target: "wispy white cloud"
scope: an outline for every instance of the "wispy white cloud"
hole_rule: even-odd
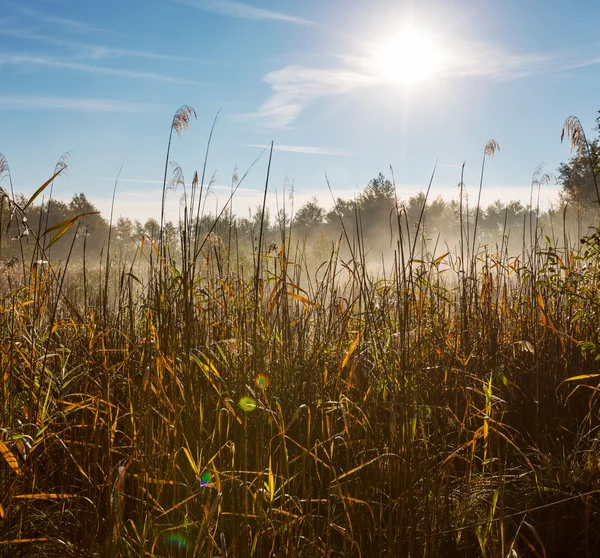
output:
[[[285,128],[296,120],[306,105],[321,97],[345,94],[357,88],[370,86],[382,82],[373,76],[350,69],[320,69],[291,65],[265,75],[264,81],[270,85],[274,93],[267,101],[260,106],[257,112],[249,116],[256,117],[269,126]]]
[[[175,55],[162,54],[153,52],[119,48],[110,47],[99,45],[80,45],[80,48],[84,48],[90,51],[92,58],[114,57],[133,57],[167,61],[205,63],[213,63],[210,61],[190,57]]]
[[[542,72],[553,71],[556,66],[557,58],[550,55],[534,53],[515,53],[490,44],[457,40],[446,55],[445,69],[441,72],[443,76],[476,77],[518,78]]]
[[[135,79],[142,79],[163,82],[193,85],[202,85],[199,81],[179,78],[148,72],[143,72],[99,66],[95,65],[84,64],[47,57],[23,55],[0,54],[0,66],[4,64],[15,65],[30,65],[46,67],[55,67],[90,73],[110,75]]]
[[[27,109],[40,109],[85,112],[105,112],[128,113],[137,113],[152,112],[162,108],[161,105],[113,100],[103,99],[76,98],[68,97],[55,97],[20,95],[0,95],[0,110]]]
[[[282,145],[274,144],[273,151],[288,152],[303,154],[323,155],[342,156],[347,156],[352,153],[342,149],[325,147],[307,146]],[[269,146],[257,144],[246,144],[247,147],[254,147],[264,149]]]
[[[439,68],[434,74],[438,77],[476,77],[517,78],[542,72],[551,72],[565,64],[568,57],[563,53],[558,54],[542,53],[517,53],[489,43],[456,38],[449,40],[439,40],[440,57]],[[371,44],[370,49],[373,54],[369,56],[337,55],[337,59],[359,72],[377,76],[380,82],[386,82],[387,78],[377,74],[376,68],[380,67],[377,57],[377,44]],[[364,47],[367,51],[370,47]]]
[[[70,28],[82,32],[91,32],[112,33],[111,31],[80,21],[68,18],[60,17],[45,13],[20,4],[17,6],[13,3],[12,6],[17,8],[22,13],[26,15],[52,24]]]
[[[600,56],[589,57],[587,51],[584,56],[573,55],[560,61],[556,61],[552,68],[552,72],[560,72],[572,70],[575,70],[592,66],[600,65]]]
[[[78,57],[88,57],[93,59],[127,57],[152,59],[156,60],[207,63],[208,61],[195,58],[144,51],[112,47],[103,45],[92,44],[70,41],[55,37],[32,32],[25,29],[17,28],[4,28],[0,27],[0,35],[10,36],[31,41],[31,40],[53,45],[70,48],[75,50]]]
[[[245,19],[260,20],[269,20],[280,21],[303,25],[313,25],[313,23],[303,18],[292,16],[278,12],[259,8],[231,0],[172,0],[177,3],[189,6],[204,11],[225,16]]]
[[[257,119],[268,127],[284,128],[289,127],[300,115],[307,106],[322,97],[344,95],[356,89],[390,85],[389,80],[375,71],[377,65],[372,57],[338,56],[334,68],[314,68],[297,65],[290,65],[267,74],[263,79],[271,88],[271,96],[253,113],[242,116]],[[454,40],[445,55],[444,67],[438,73],[436,79],[453,78],[463,78],[514,79],[558,72],[575,68],[600,64],[600,57],[583,59],[563,54],[514,53],[493,45],[458,40]]]

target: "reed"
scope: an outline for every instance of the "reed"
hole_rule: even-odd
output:
[[[170,250],[162,223],[158,245],[145,236],[133,256],[106,257],[103,271],[91,262],[54,264],[47,270],[25,270],[19,287],[5,290],[0,305],[0,370],[3,378],[0,411],[0,556],[208,556],[218,557],[283,556],[594,556],[600,545],[598,407],[599,233],[573,245],[566,241],[542,245],[536,228],[534,245],[515,258],[504,243],[496,250],[476,245],[478,207],[473,230],[467,233],[469,216],[461,214],[462,234],[459,254],[444,250],[409,225],[403,205],[395,206],[394,255],[384,274],[370,271],[360,215],[317,268],[309,266],[306,247],[283,222],[280,245],[267,249],[262,232],[251,260],[237,249],[236,229],[230,225],[227,243],[215,233],[219,218],[204,238],[193,226],[202,198],[196,177],[179,226],[180,257]],[[185,107],[170,133],[187,127],[193,110]],[[52,230],[54,239],[78,220]]]

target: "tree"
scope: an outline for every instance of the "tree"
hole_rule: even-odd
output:
[[[143,226],[143,233],[153,240],[157,240],[159,237],[160,229],[160,225],[156,219],[152,218],[148,218]]]
[[[134,234],[134,225],[130,218],[119,217],[115,226],[114,232],[116,236],[116,240],[120,242],[125,243],[131,242],[131,238]]]
[[[313,232],[324,223],[325,217],[325,211],[322,207],[318,205],[317,198],[314,197],[302,206],[295,214],[294,221],[296,228],[302,233]]]
[[[378,176],[370,181],[359,198],[359,208],[361,212],[361,219],[364,226],[369,227],[379,225],[382,219],[388,221],[390,214],[395,207],[396,201],[395,187],[391,181],[385,178],[380,172]]]
[[[85,214],[77,223],[81,232],[89,237],[88,242],[88,248],[94,250],[101,249],[108,235],[108,223],[100,214],[95,206],[89,202],[85,194],[81,193],[73,196],[68,208],[70,213],[70,217],[74,217],[80,215]]]
[[[363,192],[361,198],[363,202],[371,200],[376,200],[395,201],[395,188],[392,182],[381,173],[377,177],[370,180]]]
[[[176,256],[179,254],[179,232],[177,228],[172,221],[167,221],[164,226],[164,238],[166,246],[169,248],[171,255]]]
[[[326,223],[336,228],[340,227],[340,218],[345,225],[347,225],[351,222],[354,222],[355,216],[356,200],[346,200],[342,198],[337,198],[333,209],[326,214]]]
[[[559,164],[558,171],[559,182],[562,186],[562,194],[564,199],[586,207],[591,205],[597,208],[600,201],[597,186],[600,181],[600,139],[596,138],[586,143],[585,137],[581,125],[577,119],[569,118],[563,131],[567,131],[571,137],[572,147],[577,148],[577,152],[566,162]],[[596,126],[596,132],[600,132],[600,117]]]
[[[252,228],[257,239],[261,228],[261,221],[264,217],[263,228],[263,235],[269,229],[270,221],[270,211],[268,207],[264,207],[264,216],[263,215],[263,207],[257,204],[256,209],[251,218]]]

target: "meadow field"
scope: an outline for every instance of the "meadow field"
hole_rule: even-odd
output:
[[[591,228],[581,236],[545,234],[531,212],[518,254],[509,249],[507,230],[495,244],[478,242],[478,207],[461,215],[456,251],[419,233],[427,197],[415,228],[399,203],[391,215],[390,252],[382,267],[373,266],[358,212],[352,229],[342,225],[340,236],[322,244],[318,255],[285,219],[276,240],[267,237],[263,210],[252,249],[243,249],[235,228],[201,231],[193,223],[201,203],[203,179],[193,185],[173,241],[167,238],[161,222],[158,236],[137,237],[136,251],[124,253],[109,232],[99,258],[87,259],[84,248],[75,248],[83,218],[73,217],[14,237],[24,255],[3,268],[0,308],[0,556],[96,557],[486,557],[598,556],[600,547],[599,329],[600,311],[600,232]],[[50,189],[51,180],[27,201],[3,195],[3,236],[9,220],[21,223],[35,199]],[[184,131],[191,115],[177,112],[170,134]],[[62,245],[63,258],[32,266]]]

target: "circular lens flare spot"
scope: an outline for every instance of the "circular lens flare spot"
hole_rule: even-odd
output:
[[[206,471],[201,476],[199,483],[201,487],[207,487],[211,484],[212,476],[210,472]]]
[[[240,399],[239,403],[239,407],[245,412],[250,412],[255,410],[257,406],[256,402],[253,398],[248,396],[245,396]]]
[[[269,387],[270,383],[270,379],[268,375],[264,374],[258,374],[255,379],[255,383],[256,387],[263,390]]]
[[[165,534],[163,539],[165,543],[169,546],[174,548],[186,550],[188,548],[189,544],[187,540],[183,534],[175,532]]]

